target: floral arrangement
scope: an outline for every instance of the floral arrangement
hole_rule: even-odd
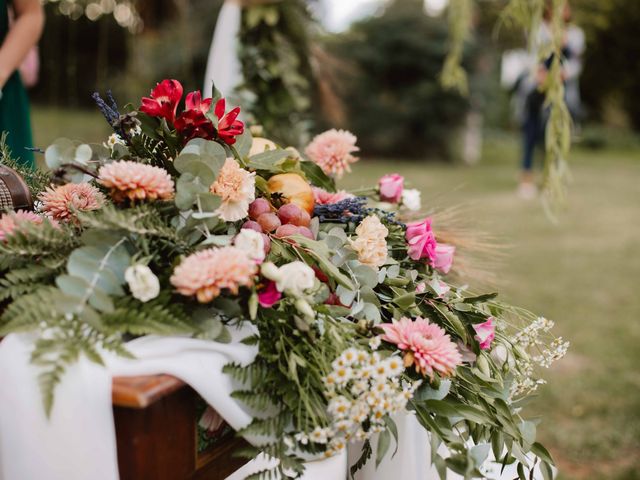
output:
[[[476,475],[491,450],[499,463],[518,462],[522,477],[539,462],[545,475],[551,475],[552,458],[535,439],[536,422],[524,418],[522,403],[543,381],[536,376],[536,366],[545,368],[565,353],[568,343],[550,336],[552,322],[496,301],[496,293],[476,295],[447,279],[456,269],[457,246],[439,240],[437,221],[420,215],[420,192],[406,188],[402,175],[386,175],[364,196],[336,189],[335,182],[358,160],[356,138],[348,132],[332,130],[318,136],[302,152],[251,135],[234,109],[227,113],[220,94],[203,99],[199,91],[186,95],[184,111],[177,112],[184,93],[179,81],[163,80],[137,108],[121,115],[113,98],[94,97],[115,132],[104,145],[91,146],[60,139],[45,151],[51,184],[37,192],[37,212],[5,212],[0,218],[0,300],[5,308],[0,319],[0,335],[31,330],[39,338],[31,360],[39,366],[45,409],[52,410],[55,388],[67,367],[82,354],[98,363],[104,350],[127,356],[127,339],[146,334],[185,335],[228,343],[229,329],[249,321],[256,333],[244,341],[258,346],[257,358],[249,367],[229,363],[224,370],[244,386],[233,395],[256,413],[252,423],[237,433],[253,442],[244,454],[251,456],[263,451],[279,460],[278,473],[300,475],[309,456],[333,456],[353,440],[364,441],[362,457],[351,469],[356,472],[372,455],[371,442],[377,441],[378,462],[390,451],[397,433],[393,415],[409,411],[432,436],[433,460],[443,476],[448,468],[468,478]],[[443,442],[451,454],[445,459],[435,453]]]

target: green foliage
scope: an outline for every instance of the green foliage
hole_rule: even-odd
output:
[[[4,165],[16,171],[24,180],[32,194],[32,195],[36,196],[48,187],[51,182],[51,177],[49,173],[36,168],[32,168],[16,161],[13,157],[12,153],[7,144],[7,132],[3,132],[0,136],[0,164]]]
[[[344,97],[349,113],[347,126],[358,136],[361,148],[369,154],[416,156],[422,158],[428,153],[448,154],[449,141],[467,111],[467,101],[457,93],[443,89],[438,79],[445,58],[447,41],[447,27],[440,19],[425,16],[422,1],[398,0],[389,4],[381,15],[369,18],[354,25],[351,30],[332,41],[332,50],[337,56],[355,67],[355,73],[349,78],[345,78]]]
[[[260,3],[244,9],[242,19],[240,60],[242,65],[244,82],[238,89],[238,95],[250,121],[262,126],[267,137],[285,145],[299,146],[307,142],[310,124],[312,99],[313,95],[312,84],[313,73],[311,63],[310,29],[312,21],[306,2],[299,0],[284,0],[277,2]]]

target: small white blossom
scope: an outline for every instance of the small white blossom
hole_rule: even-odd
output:
[[[157,277],[147,265],[134,265],[127,268],[125,272],[125,279],[127,282],[133,297],[143,302],[146,302],[155,298],[160,294],[160,284]]]
[[[322,444],[326,444],[328,441],[331,432],[329,428],[316,427],[309,436],[309,438],[312,442]]]
[[[420,210],[421,206],[421,192],[416,189],[404,189],[402,193],[402,205],[406,207],[407,209],[412,211],[416,211]]]
[[[381,339],[380,336],[378,336],[371,338],[369,341],[369,346],[372,350],[376,350],[380,347],[381,343]]]
[[[249,257],[257,263],[261,263],[265,259],[264,242],[263,237],[260,233],[250,229],[242,229],[236,236],[234,239],[234,245],[240,249],[247,252]]]

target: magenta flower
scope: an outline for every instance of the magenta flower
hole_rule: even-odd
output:
[[[431,227],[432,218],[428,217],[422,221],[415,222],[407,224],[406,237],[408,248],[408,255],[415,261],[426,258],[431,265],[436,257],[436,251],[437,243]]]
[[[383,201],[393,203],[399,203],[401,199],[404,188],[404,177],[398,174],[388,174],[380,178],[379,185],[380,199]]]
[[[270,308],[280,300],[283,294],[276,288],[276,283],[272,281],[268,281],[266,285],[258,294],[258,300],[260,305],[264,308]]]
[[[476,336],[474,338],[479,342],[480,350],[488,350],[491,346],[492,343],[495,337],[495,332],[494,317],[488,317],[487,321],[481,324],[477,324],[473,326],[476,332]]]
[[[433,261],[433,267],[442,272],[446,275],[451,269],[452,265],[456,248],[456,247],[451,245],[445,244],[437,244],[435,251],[435,257]]]
[[[404,367],[414,366],[416,371],[432,379],[436,373],[444,377],[452,375],[458,365],[462,364],[462,357],[456,345],[441,327],[431,323],[426,319],[418,317],[414,320],[404,317],[398,321],[394,320],[391,324],[380,324],[385,333],[381,338],[385,341],[397,345],[404,353]]]

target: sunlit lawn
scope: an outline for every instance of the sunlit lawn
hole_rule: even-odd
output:
[[[412,185],[423,190],[426,204],[467,206],[470,221],[484,230],[494,233],[509,249],[506,261],[496,262],[503,299],[526,307],[557,321],[557,333],[572,341],[570,355],[548,374],[549,385],[544,387],[532,410],[545,416],[539,434],[549,444],[561,467],[563,479],[640,479],[640,294],[640,151],[586,151],[578,149],[572,154],[573,178],[567,209],[560,214],[558,224],[550,223],[539,203],[521,201],[515,194],[517,148],[513,139],[495,136],[485,149],[485,157],[478,166],[469,167],[423,162],[362,160],[342,185],[346,187],[368,186],[384,173],[395,171],[404,175]],[[101,142],[110,132],[99,113],[64,113],[42,109],[34,111],[34,124],[38,145],[43,146],[58,136]]]

